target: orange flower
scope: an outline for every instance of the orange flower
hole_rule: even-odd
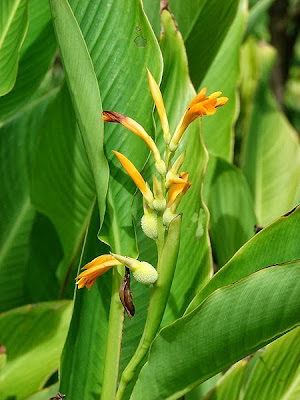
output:
[[[168,192],[168,201],[167,206],[168,208],[172,205],[179,194],[180,194],[184,195],[190,187],[192,183],[188,180],[189,176],[188,172],[183,172],[179,174],[179,178],[173,178],[169,181],[171,185],[171,186]]]
[[[207,89],[203,88],[196,97],[192,100],[183,116],[178,125],[172,138],[170,145],[170,150],[175,151],[181,139],[184,132],[187,128],[193,121],[199,117],[207,115],[212,115],[216,113],[216,108],[223,105],[227,103],[228,99],[227,97],[219,97],[223,93],[219,91],[213,93],[207,97],[206,94]]]
[[[106,272],[111,268],[118,265],[123,265],[111,255],[101,255],[90,262],[83,267],[84,271],[79,274],[75,279],[77,280],[76,284],[77,284],[79,289],[85,286],[90,290],[94,284],[96,279],[100,276]]]
[[[163,162],[161,158],[160,153],[155,143],[151,137],[144,129],[141,125],[134,120],[125,115],[116,112],[110,111],[103,111],[103,122],[114,122],[122,124],[126,128],[141,138],[145,142],[152,152],[156,163],[161,165]]]
[[[131,162],[130,160],[120,153],[116,151],[113,151],[116,156],[121,164],[132,179],[143,195],[150,204],[153,200],[153,195],[150,189],[139,172],[136,168]]]

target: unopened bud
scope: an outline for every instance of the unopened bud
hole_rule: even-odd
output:
[[[165,175],[166,173],[166,166],[163,160],[161,158],[159,161],[155,162],[155,167],[159,174],[161,175]]]
[[[171,222],[177,215],[178,214],[176,214],[169,208],[167,208],[164,213],[163,216],[163,223],[166,227],[170,227],[169,226]]]
[[[135,268],[133,272],[133,276],[138,282],[149,285],[155,283],[157,279],[158,275],[157,270],[150,264],[146,262],[139,262],[139,265]]]
[[[160,199],[154,199],[153,202],[153,208],[157,211],[161,212],[165,210],[166,208],[166,199],[164,198]]]
[[[148,213],[144,215],[143,216],[141,220],[141,225],[142,229],[146,236],[147,236],[152,239],[156,239],[158,234],[157,215],[154,213]]]

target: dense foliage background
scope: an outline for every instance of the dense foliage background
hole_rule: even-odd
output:
[[[91,291],[75,291],[75,276],[83,264],[111,249],[156,264],[153,242],[143,236],[140,226],[141,198],[113,157],[112,150],[120,151],[131,158],[147,180],[153,175],[153,165],[148,161],[148,150],[140,140],[116,124],[102,125],[101,110],[114,110],[130,116],[142,124],[162,148],[162,133],[148,86],[146,71],[147,66],[160,84],[172,132],[194,94],[206,85],[209,93],[220,89],[230,101],[215,114],[190,127],[181,146],[187,153],[184,167],[190,172],[191,188],[182,203],[183,221],[179,259],[160,333],[154,341],[148,361],[125,397],[134,400],[175,399],[186,394],[185,399],[279,399],[290,400],[299,398],[300,388],[299,292],[300,258],[299,223],[300,175],[299,129],[300,125],[300,4],[297,0],[203,0],[161,2],[148,0],[57,0],[46,0],[1,0],[0,5],[0,169],[1,177],[0,274],[0,399],[46,400],[60,391],[72,399],[99,399],[101,392],[110,305],[112,275],[111,271],[99,279]],[[125,319],[121,364],[121,372],[133,354],[142,333],[151,289],[131,282],[137,312],[133,320]]]

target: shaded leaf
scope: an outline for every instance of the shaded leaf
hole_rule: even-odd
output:
[[[210,211],[210,231],[214,256],[219,267],[223,266],[244,243],[254,235],[254,227],[256,220],[253,203],[250,191],[244,176],[237,168],[218,157],[210,156],[209,162],[205,177],[204,192],[204,196]]]
[[[188,57],[191,79],[195,87],[199,86],[207,72],[217,53],[236,14],[239,0],[229,0],[225,2],[221,2],[217,0],[194,0],[186,2],[179,0],[171,0],[169,5],[171,10],[174,14],[180,30],[184,39]]]

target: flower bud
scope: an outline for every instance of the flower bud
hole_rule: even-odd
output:
[[[163,216],[163,224],[167,227],[169,226],[171,222],[177,215],[178,214],[176,214],[169,208],[167,208],[164,213]]]
[[[142,229],[146,236],[147,236],[152,239],[156,239],[158,234],[157,215],[154,213],[148,213],[144,214],[141,220],[141,225]]]
[[[157,279],[158,275],[157,270],[150,264],[146,262],[139,262],[139,265],[134,269],[133,273],[133,277],[139,282],[143,284],[147,284],[147,285],[155,283]]]
[[[155,167],[159,174],[161,175],[165,175],[166,173],[166,166],[163,160],[161,158],[159,161],[155,162]]]
[[[157,211],[161,212],[165,210],[166,208],[166,199],[164,198],[160,199],[154,199],[153,202],[153,208]]]

